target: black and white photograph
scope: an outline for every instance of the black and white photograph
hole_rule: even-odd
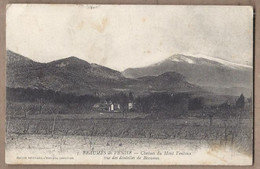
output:
[[[107,165],[244,165],[252,165],[253,157],[253,105],[254,101],[253,80],[254,65],[253,60],[253,8],[249,6],[216,6],[150,5],[42,4],[7,4],[6,9],[6,131],[5,160],[7,164],[84,164]]]

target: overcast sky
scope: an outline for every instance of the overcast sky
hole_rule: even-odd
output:
[[[121,71],[130,67],[139,67],[158,62],[174,54],[201,55],[207,55],[212,57],[216,57],[241,64],[252,65],[253,47],[253,13],[252,8],[248,7],[194,6],[136,6],[117,5],[113,6],[109,5],[103,6],[89,5],[35,5],[18,4],[7,6],[7,32],[6,37],[8,49],[21,54],[39,62],[47,62],[71,56],[75,56],[91,63],[97,63]]]

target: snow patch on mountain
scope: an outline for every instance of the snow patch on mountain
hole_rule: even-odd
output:
[[[59,63],[55,66],[57,67],[61,67],[59,68],[64,67],[70,64],[67,62],[60,62],[62,63]]]
[[[186,54],[176,54],[162,61],[155,64],[153,65],[157,65],[157,66],[163,63],[167,60],[169,61],[169,60],[173,62],[181,62],[186,63],[184,62],[191,64],[198,64],[207,63],[212,63],[216,62],[224,66],[234,69],[252,69],[252,66],[248,65],[241,64],[232,62],[222,59],[205,55],[201,54],[192,54],[194,55]],[[201,62],[198,60],[199,58],[205,59],[208,61],[206,62]]]
[[[205,55],[201,54],[193,54],[195,55],[191,55],[193,56],[191,57],[202,58],[213,61],[217,62],[229,67],[234,68],[252,68],[252,66],[241,64],[232,62],[222,59],[218,58]]]
[[[195,62],[195,61],[186,57],[182,55],[175,55],[169,58],[171,61],[180,62],[186,62],[190,64],[194,64]]]

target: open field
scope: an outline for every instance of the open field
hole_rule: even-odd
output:
[[[90,112],[90,113],[72,114],[55,114],[57,113],[51,114],[27,114],[25,118],[25,114],[15,116],[15,118],[26,119],[33,119],[38,120],[36,119],[52,120],[56,118],[56,119],[65,120],[71,120],[76,119],[80,120],[87,119],[112,119],[110,118],[116,119],[125,118],[129,119],[140,118],[144,118],[148,116],[148,114],[140,113],[128,113],[122,114],[124,113],[103,112]],[[11,118],[13,118],[12,116]]]
[[[112,137],[68,136],[57,135],[53,137],[51,137],[44,135],[20,135],[12,134],[7,137],[8,144],[6,148],[6,158],[8,163],[28,164],[33,163],[35,164],[40,163],[73,164],[77,163],[84,164],[115,164],[119,163],[123,164],[141,164],[145,165],[150,164],[202,164],[225,165],[240,164],[251,164],[252,158],[251,160],[252,154],[242,153],[238,151],[236,146],[228,144],[220,144],[216,141],[210,143],[204,140],[193,140],[163,139],[141,138],[124,138]],[[159,151],[161,155],[158,154]]]
[[[74,135],[87,136],[118,137],[125,138],[143,138],[166,139],[204,140],[209,142],[216,141],[226,144],[237,144],[243,152],[250,152],[252,148],[252,121],[249,119],[242,119],[238,125],[236,121],[232,120],[214,119],[210,127],[210,119],[200,119],[194,118],[159,120],[138,118],[134,119],[121,118],[109,119],[105,118],[95,119],[61,119],[57,118],[51,119],[39,119],[11,118],[7,120],[7,134],[27,135],[27,134],[31,135],[36,134],[53,136],[58,135],[70,136]]]

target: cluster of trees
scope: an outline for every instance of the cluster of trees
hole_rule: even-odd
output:
[[[201,97],[196,97],[198,98],[193,98],[189,100],[188,106],[189,110],[199,110],[203,109],[204,105],[204,99]]]
[[[138,97],[135,99],[136,109],[139,112],[148,113],[157,118],[162,117],[176,117],[182,115],[187,112],[187,107],[189,98],[188,94],[181,93],[177,94],[165,93],[155,93],[142,97]]]
[[[100,101],[98,97],[90,95],[77,96],[73,94],[68,94],[50,90],[37,89],[27,88],[28,89],[20,88],[8,88],[7,86],[6,93],[6,97],[8,101],[23,102],[36,102],[47,103],[66,104],[66,105],[73,104],[79,104],[88,106],[89,108],[96,103]]]
[[[245,106],[246,102],[245,98],[243,94],[241,94],[239,98],[238,98],[233,106],[230,102],[230,101],[227,100],[227,101],[219,105],[213,106],[210,107],[213,109],[225,109],[234,108],[243,109]],[[189,106],[188,104],[189,110],[201,110],[205,107],[204,100],[205,102],[205,98],[201,97],[195,97],[197,98],[193,98],[189,100]],[[250,103],[251,101],[252,103],[251,99],[248,99]]]
[[[245,104],[245,98],[243,94],[242,93],[238,99],[237,99],[236,103],[236,107],[239,108],[244,108]]]
[[[245,98],[243,94],[241,94],[239,98],[236,100],[235,105],[232,105],[227,102],[229,101],[227,101],[224,103],[218,106],[220,109],[231,109],[229,108],[241,109],[245,108],[246,102]],[[252,104],[252,100],[250,97],[248,100],[248,103]]]

